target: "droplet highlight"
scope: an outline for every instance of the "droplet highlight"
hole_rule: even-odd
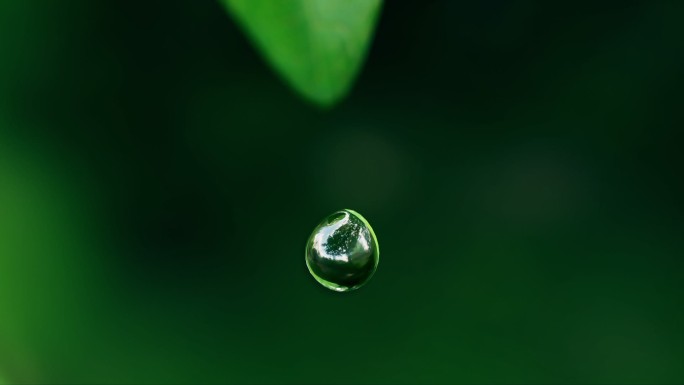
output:
[[[358,213],[352,210],[346,209],[334,213],[325,218],[313,231],[307,242],[305,253],[306,264],[313,277],[326,288],[340,292],[355,290],[367,283],[376,271],[379,261],[379,249],[377,239],[368,221]]]

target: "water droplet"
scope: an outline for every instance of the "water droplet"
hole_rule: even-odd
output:
[[[314,230],[308,240],[305,253],[307,267],[315,279],[325,287],[339,292],[354,290],[362,286],[372,277],[379,263],[379,249],[377,239],[369,223],[358,213],[352,210],[345,209],[334,213],[325,218]]]

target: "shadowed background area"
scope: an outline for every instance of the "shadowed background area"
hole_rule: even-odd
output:
[[[302,101],[274,74],[223,9],[214,1],[16,1],[0,1],[0,381],[49,383],[206,382],[389,383],[681,383],[684,379],[684,207],[681,89],[684,85],[684,2],[421,1],[385,3],[366,64],[348,98],[327,112]],[[325,290],[309,275],[304,262],[304,245],[312,229],[323,217],[342,208],[356,209],[372,223],[383,253],[375,278],[357,292],[341,294]]]

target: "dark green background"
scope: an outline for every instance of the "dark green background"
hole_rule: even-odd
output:
[[[327,112],[302,101],[275,75],[216,1],[11,1],[0,1],[0,382],[138,382],[531,383],[684,382],[684,213],[682,91],[684,84],[684,1],[520,2],[497,1],[387,2],[365,67],[347,100]],[[383,253],[377,275],[361,290],[343,295],[325,290],[310,277],[304,263],[304,242],[322,217],[343,207],[360,211],[374,227]]]

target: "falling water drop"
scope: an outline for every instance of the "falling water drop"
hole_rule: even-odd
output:
[[[379,249],[377,239],[369,223],[358,213],[352,210],[346,209],[334,213],[325,218],[314,230],[308,240],[305,252],[306,265],[315,279],[328,289],[341,292],[354,290],[364,285],[372,276],[377,268],[379,261]]]

